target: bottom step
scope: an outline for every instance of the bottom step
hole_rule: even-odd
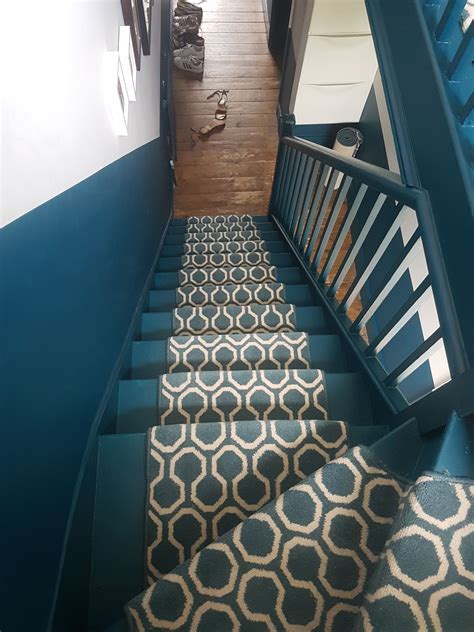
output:
[[[146,491],[147,438],[145,434],[137,435],[105,436],[100,438],[97,487],[95,512],[92,574],[91,581],[90,632],[101,632],[115,621],[122,617],[125,603],[144,589],[144,570]],[[383,426],[349,427],[347,447],[361,444],[370,445],[386,433],[388,429]],[[274,454],[273,462],[267,461],[262,471],[271,475],[272,471],[278,473],[281,468],[281,456]],[[290,457],[296,453],[296,448],[280,446],[279,450]],[[167,433],[183,432],[183,427],[168,427],[157,429]],[[307,454],[300,457],[303,469],[305,459],[311,458],[311,444]],[[237,422],[232,426],[250,427],[253,422]],[[286,425],[297,427],[300,422],[278,422]],[[248,449],[237,446],[241,454],[245,454]],[[196,464],[189,462],[189,466],[194,471]],[[317,422],[327,426],[335,422]],[[205,430],[212,433],[209,423]],[[184,474],[180,470],[180,478],[185,478]],[[213,424],[216,428],[222,424]],[[252,484],[259,484],[256,479]]]

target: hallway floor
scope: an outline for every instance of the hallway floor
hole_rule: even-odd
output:
[[[177,188],[175,192],[175,217],[221,213],[226,214],[261,214],[266,211],[271,189],[278,140],[276,113],[279,85],[279,70],[268,50],[262,0],[206,0],[200,5],[203,9],[202,34],[206,42],[204,76],[193,78],[175,69],[173,89],[176,113],[178,159],[176,164]],[[216,98],[207,102],[207,96],[218,89],[229,89],[228,113],[225,130],[214,133],[208,140],[198,140],[193,148],[190,127],[199,128],[214,117]]]

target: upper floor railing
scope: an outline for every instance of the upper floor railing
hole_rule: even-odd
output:
[[[405,186],[395,174],[357,160],[341,156],[329,149],[292,137],[290,125],[280,142],[270,209],[292,249],[312,279],[326,305],[332,312],[341,330],[354,349],[393,412],[400,411],[455,376],[465,373],[469,366],[445,267],[429,197],[424,189]]]
[[[471,182],[474,183],[474,75],[472,66],[474,57],[474,5],[468,0],[423,0],[423,10],[434,49],[452,111],[466,161],[468,165]]]

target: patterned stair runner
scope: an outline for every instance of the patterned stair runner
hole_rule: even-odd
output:
[[[237,216],[205,216],[172,223],[157,270],[156,281],[142,319],[142,341],[141,362],[161,368],[144,379],[125,380],[119,399],[119,430],[125,433],[146,427],[145,470],[146,515],[133,516],[145,552],[133,567],[144,579],[125,584],[123,602],[127,619],[109,631],[148,632],[162,630],[206,632],[281,632],[472,631],[474,595],[474,484],[426,474],[414,484],[391,471],[366,447],[386,431],[371,424],[371,404],[358,374],[326,370],[315,362],[319,339],[335,337],[292,257],[272,223],[265,217]],[[133,512],[134,496],[126,498],[126,511]]]
[[[309,369],[311,365],[308,334],[304,333],[290,332],[274,333],[191,336],[176,336],[169,339],[167,347],[167,364],[169,368],[168,373],[174,373],[189,371],[210,371],[266,369]]]
[[[396,519],[377,567],[368,585],[363,603],[354,632],[377,630],[412,632],[427,631],[465,632],[474,629],[474,481],[434,474],[426,474],[419,478],[409,492],[407,500]]]
[[[291,488],[196,555],[160,579],[127,605],[131,630],[279,630],[326,630],[346,632],[351,629],[353,618],[362,602],[366,585],[384,545],[406,484],[383,469],[368,450],[357,448],[333,461]]]
[[[328,419],[327,393],[324,372],[315,369],[288,370],[232,371],[175,373],[162,376],[159,382],[158,401],[159,422],[163,424],[178,423],[197,423],[201,421],[236,421],[248,419],[264,420],[271,419]]]

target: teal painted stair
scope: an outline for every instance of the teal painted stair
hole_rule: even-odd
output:
[[[272,222],[265,216],[216,216],[171,222],[131,351],[131,370],[119,383],[116,432],[100,438],[94,521],[89,630],[94,631],[194,630],[201,631],[320,630],[334,632],[364,629],[366,616],[379,624],[378,595],[387,574],[376,561],[390,542],[391,525],[417,522],[398,511],[402,496],[418,492],[412,481],[429,455],[413,419],[392,432],[376,418],[377,403],[367,383]]]

